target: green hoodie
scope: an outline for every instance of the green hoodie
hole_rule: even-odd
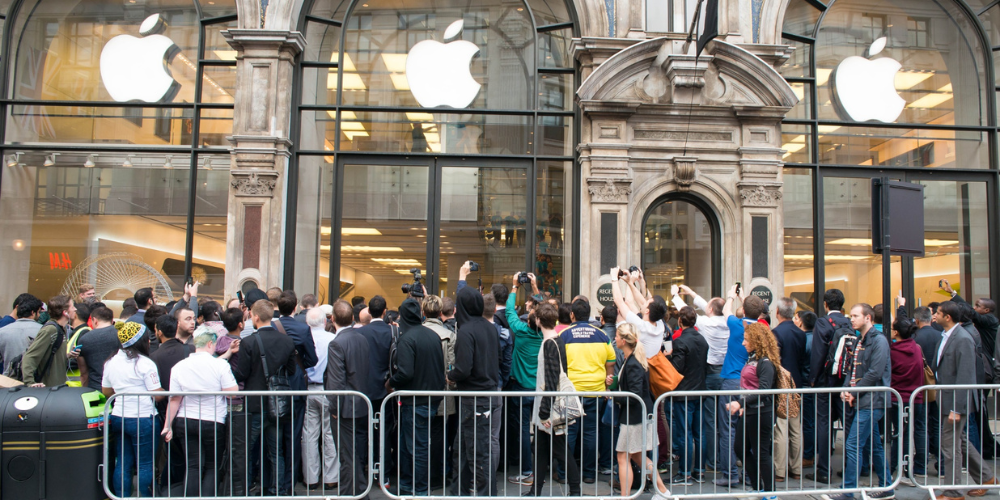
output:
[[[532,329],[528,324],[519,318],[516,308],[516,293],[511,293],[508,298],[505,310],[511,333],[514,337],[514,347],[512,368],[511,373],[519,385],[529,391],[535,390],[537,373],[538,355],[542,343],[543,335],[541,331]]]

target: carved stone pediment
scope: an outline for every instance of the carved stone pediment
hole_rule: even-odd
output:
[[[271,170],[233,170],[231,173],[231,184],[235,191],[236,196],[272,197],[277,184],[278,172]]]
[[[628,198],[632,191],[631,184],[631,179],[625,178],[611,178],[589,177],[587,181],[592,203],[610,203],[623,204],[628,203]]]
[[[663,37],[638,43],[619,52],[593,71],[578,89],[578,97],[586,112],[588,102],[622,102],[690,104],[693,97],[703,104],[722,105],[743,105],[785,108],[794,106],[798,101],[790,86],[772,66],[747,50],[717,39],[711,42],[698,60],[688,54],[671,53],[677,46]]]

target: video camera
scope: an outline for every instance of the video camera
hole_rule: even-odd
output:
[[[402,292],[416,298],[420,298],[424,297],[421,272],[419,268],[413,268],[408,271],[413,275],[414,282],[412,284],[408,283],[404,283],[401,287]]]

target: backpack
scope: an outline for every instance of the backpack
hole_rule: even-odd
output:
[[[828,316],[827,320],[834,329],[834,331],[828,344],[828,348],[826,358],[824,362],[824,372],[830,376],[840,385],[845,377],[850,373],[850,368],[853,361],[854,349],[857,343],[857,336],[848,322],[847,325],[839,326],[833,319]]]
[[[388,367],[388,372],[386,380],[388,380],[392,378],[398,370],[397,361],[397,343],[400,335],[398,327],[395,325],[390,323],[392,334],[392,338],[389,350]]]

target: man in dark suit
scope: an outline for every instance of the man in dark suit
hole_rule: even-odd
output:
[[[839,328],[851,328],[850,320],[841,312],[845,301],[843,293],[838,289],[828,289],[824,295],[824,307],[827,315],[817,319],[814,329],[810,360],[809,385],[813,387],[838,387],[840,382],[829,376],[829,370],[825,363],[834,332]],[[835,406],[831,405],[830,393],[816,395],[816,460],[816,470],[814,474],[807,474],[805,478],[822,483],[830,483],[830,451],[831,423],[837,416],[837,409],[841,404],[838,398]]]
[[[922,352],[924,361],[929,366],[934,366],[937,351],[943,334],[934,327],[932,310],[928,307],[917,307],[913,313],[913,318],[918,327],[914,337]],[[939,406],[936,400],[927,404],[927,435],[923,439],[928,440],[925,448],[931,456],[936,457],[939,465],[940,463],[939,441],[940,435]],[[897,316],[906,310],[901,306]]]
[[[805,354],[806,337],[804,332],[796,326],[792,320],[795,314],[796,302],[787,296],[777,300],[775,315],[777,322],[772,331],[776,338],[779,348],[782,367],[790,373],[796,387],[803,387],[805,380],[803,375],[808,369],[808,360]],[[776,424],[774,456],[776,481],[781,482],[785,480],[786,466],[791,479],[798,480],[801,476],[803,451],[802,426],[802,413],[796,417],[787,419],[777,418]]]
[[[152,288],[141,288],[134,293],[134,299],[137,305],[138,311],[127,319],[127,321],[135,322],[140,324],[144,324],[144,314],[149,307],[155,304],[155,295]]]
[[[277,301],[280,318],[273,322],[276,330],[289,336],[294,342],[297,358],[294,373],[289,382],[293,390],[307,390],[305,369],[316,365],[317,359],[314,342],[308,325],[297,320],[292,316],[298,304],[297,296],[293,290],[285,290],[279,296]],[[291,428],[284,429],[283,436],[286,463],[282,477],[282,489],[290,489],[292,484],[300,476],[301,460],[301,435],[306,405],[306,398],[297,395],[294,399],[294,409]]]
[[[283,369],[286,374],[294,373],[297,367],[295,356],[295,344],[290,336],[281,334],[272,326],[273,306],[268,300],[257,300],[251,308],[251,319],[257,331],[242,341],[237,365],[232,368],[236,381],[244,383],[244,391],[268,391],[267,379]],[[283,418],[275,421],[268,417],[267,399],[260,397],[246,397],[245,402],[250,421],[250,430],[246,443],[250,446],[262,436],[264,440],[262,444],[267,451],[269,459],[277,471],[285,470],[285,463],[280,444],[279,429],[291,427],[291,418]],[[263,476],[261,482],[267,495],[276,495],[279,489],[280,477],[273,478],[266,483]],[[242,483],[246,485],[252,484],[253,474]],[[262,356],[266,356],[267,369],[265,374]],[[280,494],[289,494],[290,490],[285,490],[282,484]],[[246,495],[241,492],[235,492],[234,495]]]
[[[387,393],[385,383],[389,376],[390,349],[393,341],[393,327],[384,321],[384,315],[387,308],[386,300],[382,296],[376,295],[368,302],[368,311],[371,317],[370,323],[356,330],[367,340],[369,347],[369,369],[371,376],[366,382],[368,387],[363,391],[370,399],[374,408],[380,408]],[[386,446],[391,446],[398,441],[395,439],[396,427],[392,426],[386,429]],[[376,453],[382,450],[379,435],[373,436]],[[388,457],[394,457],[397,453],[389,453],[382,455]],[[394,422],[396,418],[389,418],[388,422]],[[387,471],[395,468],[387,466]]]
[[[338,444],[341,467],[340,472],[340,488],[338,495],[353,496],[365,491],[368,487],[366,466],[368,462],[368,423],[369,410],[364,398],[357,396],[330,396],[331,412],[336,415],[339,428],[333,433]],[[374,375],[370,369],[369,343],[357,329],[349,328],[353,319],[353,309],[345,300],[338,300],[333,305],[333,318],[337,331],[335,339],[330,343],[324,385],[327,391],[352,391],[365,393]]]
[[[978,409],[978,398],[974,396],[974,391],[962,390],[941,390],[939,394],[940,418],[942,422],[940,447],[943,460],[939,469],[946,475],[943,484],[959,484],[962,479],[962,468],[967,466],[969,476],[979,484],[994,485],[998,483],[993,470],[986,465],[979,452],[969,444],[966,427],[969,414]],[[976,383],[976,348],[974,339],[959,323],[962,313],[958,303],[950,301],[941,303],[933,319],[945,329],[933,366],[938,385],[967,385]],[[958,490],[945,490],[936,498],[943,500],[964,498]],[[967,492],[971,496],[983,496],[987,492],[981,488]]]

